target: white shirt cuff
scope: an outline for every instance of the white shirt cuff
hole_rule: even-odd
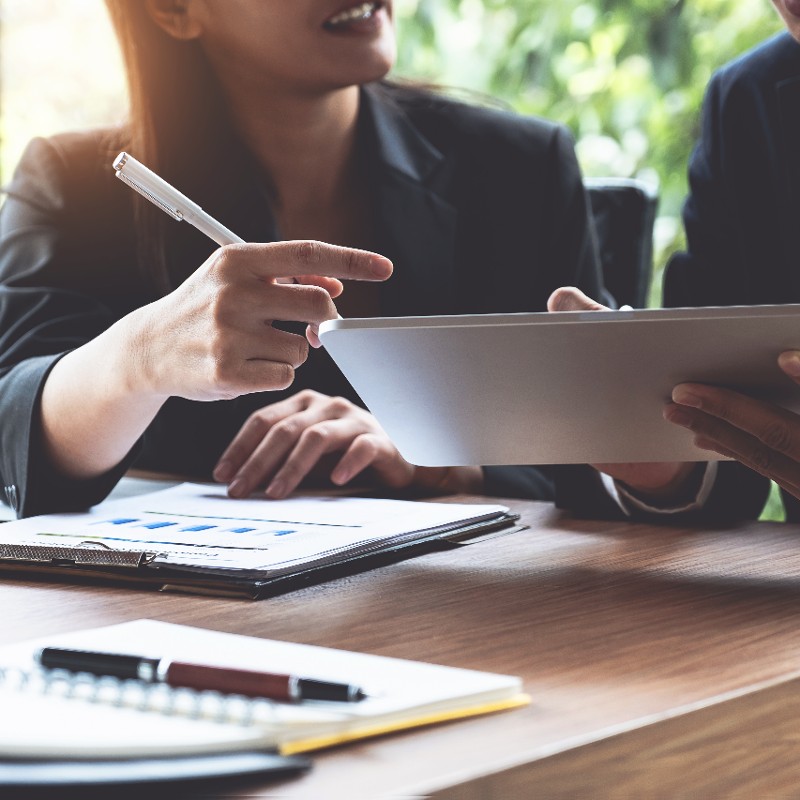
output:
[[[718,468],[718,461],[711,461],[706,463],[702,480],[694,498],[688,502],[678,506],[662,505],[652,505],[634,496],[612,477],[602,472],[599,473],[604,487],[610,496],[627,516],[631,516],[634,511],[642,511],[654,514],[661,514],[665,515],[682,513],[701,509],[707,500],[716,479]]]

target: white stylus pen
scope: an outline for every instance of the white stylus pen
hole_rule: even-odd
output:
[[[195,227],[221,246],[245,242],[243,240],[208,214],[203,209],[134,158],[124,151],[115,158],[113,165],[117,177],[168,214],[177,221],[185,220]]]

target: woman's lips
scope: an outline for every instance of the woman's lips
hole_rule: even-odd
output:
[[[375,18],[384,6],[383,2],[372,0],[373,1],[355,4],[336,13],[329,18],[324,24],[325,29],[332,31],[362,26],[373,22]]]

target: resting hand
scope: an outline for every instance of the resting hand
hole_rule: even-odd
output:
[[[164,397],[177,396],[194,400],[230,399],[241,394],[286,388],[292,383],[295,369],[307,359],[308,341],[304,337],[274,328],[273,321],[298,321],[308,323],[307,339],[317,346],[316,326],[338,315],[331,299],[342,291],[341,279],[383,280],[391,274],[391,262],[376,254],[314,242],[284,242],[280,243],[231,245],[218,250],[174,292],[135,312],[130,361],[134,374],[129,382],[143,393]],[[295,278],[290,284],[280,279]]]
[[[667,420],[693,431],[696,446],[736,460],[774,481],[793,496],[800,498],[800,415],[730,390],[698,384],[683,384],[675,387],[672,396],[673,403],[666,407],[664,415]],[[778,360],[779,367],[796,382],[800,384],[800,351],[789,351],[781,354]]]
[[[417,467],[405,461],[372,415],[343,398],[327,396],[311,390],[304,390],[287,399],[267,406],[252,414],[221,457],[214,471],[215,480],[229,483],[229,495],[236,497],[247,496],[258,486],[267,483],[266,494],[275,499],[284,497],[294,490],[326,455],[342,453],[330,475],[331,482],[343,486],[369,466],[382,484],[393,489],[415,486],[441,492],[480,491],[482,479],[479,468],[429,468]]]
[[[655,500],[662,499],[666,500],[680,492],[695,467],[694,463],[672,462],[657,462],[655,463],[620,463],[591,465],[598,470],[625,484],[639,494]],[[575,287],[562,287],[553,292],[548,301],[548,311],[606,311],[611,310],[592,299]]]

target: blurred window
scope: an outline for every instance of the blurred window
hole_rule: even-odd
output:
[[[7,181],[26,144],[32,137],[119,121],[125,113],[127,98],[120,58],[102,0],[0,0],[0,162],[3,182]]]

